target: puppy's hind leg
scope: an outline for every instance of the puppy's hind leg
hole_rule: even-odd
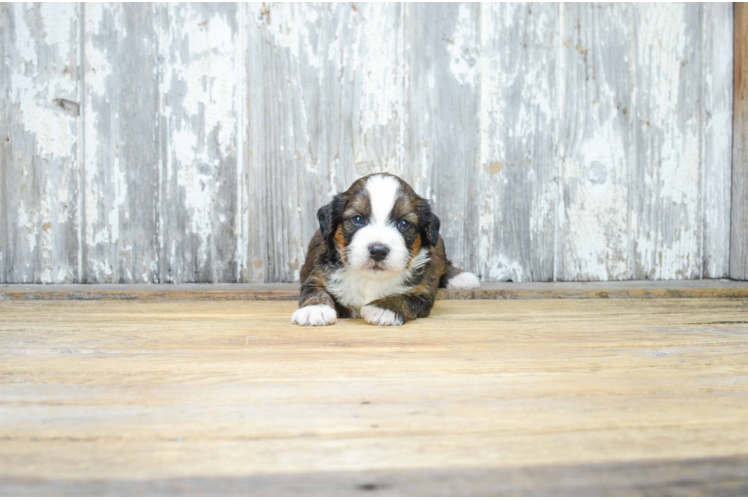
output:
[[[452,290],[466,290],[476,288],[480,285],[480,281],[476,275],[470,272],[463,271],[461,268],[455,266],[449,261],[447,261],[447,271],[441,278],[439,286],[445,288]]]

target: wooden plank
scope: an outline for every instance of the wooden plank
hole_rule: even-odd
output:
[[[237,280],[242,265],[236,261],[237,234],[235,225],[238,206],[237,176],[239,143],[243,140],[239,122],[243,69],[236,4],[196,4],[166,4],[157,6],[160,71],[160,137],[162,165],[160,181],[160,273],[162,282],[231,282]]]
[[[556,137],[557,65],[559,5],[555,4],[486,4],[480,6],[480,95],[480,162],[468,188],[469,203],[474,205],[466,227],[470,268],[486,281],[549,281],[553,279],[556,199],[557,195],[555,149]]]
[[[263,4],[250,7],[248,38],[249,147],[248,176],[250,240],[249,281],[297,281],[309,241],[318,227],[315,211],[360,176],[382,170],[398,173],[402,157],[401,121],[403,103],[402,68],[401,5],[391,4]]]
[[[559,149],[562,185],[559,213],[559,260],[556,278],[563,280],[650,279],[689,279],[726,276],[727,192],[729,84],[726,74],[730,58],[724,29],[719,28],[731,19],[724,5],[705,6],[693,4],[609,5],[562,5],[561,98]]]
[[[632,114],[635,139],[635,165],[632,173],[635,192],[632,209],[632,233],[636,263],[634,277],[638,279],[692,279],[701,277],[703,265],[702,248],[704,210],[700,190],[702,183],[701,145],[704,126],[702,108],[704,87],[701,52],[703,31],[703,7],[698,4],[636,4],[633,21],[636,25],[636,51],[632,54],[636,63],[638,93]]]
[[[678,460],[655,460],[640,462],[607,462],[590,465],[509,467],[503,468],[463,468],[401,469],[366,471],[344,471],[309,473],[261,474],[230,476],[173,478],[145,480],[53,480],[5,479],[1,489],[5,496],[137,496],[146,493],[155,496],[165,496],[189,494],[195,496],[223,495],[228,496],[404,496],[450,496],[454,497],[477,496],[628,496],[745,496],[748,492],[748,457],[742,456]]]
[[[156,283],[160,280],[158,264],[158,191],[159,179],[158,118],[159,103],[157,35],[152,4],[111,3],[85,5],[84,53],[85,57],[84,89],[85,123],[85,181],[84,200],[85,218],[82,281],[94,283]]]
[[[702,278],[720,278],[729,276],[732,151],[733,69],[733,6],[729,3],[707,3],[702,6],[704,10],[703,53],[703,79],[704,91],[702,117],[703,143],[702,160],[703,164],[701,197],[704,209],[703,222],[703,234],[704,242],[702,252],[703,263]]]
[[[4,280],[8,282],[27,283],[69,283],[79,281],[79,221],[78,192],[79,186],[80,139],[79,37],[80,25],[78,5],[60,4],[6,4],[7,14],[3,36],[5,43],[5,58],[6,126],[3,141],[4,201],[6,209]]]
[[[430,199],[437,215],[441,218],[441,235],[444,239],[448,255],[457,266],[478,270],[477,254],[469,252],[469,242],[477,239],[479,231],[470,224],[478,221],[478,202],[470,199],[469,186],[477,183],[480,166],[480,124],[476,118],[479,114],[480,62],[480,39],[477,31],[480,5],[464,3],[414,4],[405,5],[406,72],[406,137],[404,177],[420,195]]]
[[[439,300],[483,299],[543,299],[638,298],[748,298],[748,283],[724,280],[695,280],[691,281],[636,281],[614,282],[566,282],[546,283],[542,282],[510,283],[503,282],[485,283],[478,289],[464,291],[439,289],[437,296]],[[284,300],[297,301],[299,297],[299,284],[272,283],[268,284],[208,284],[168,285],[0,285],[0,300],[136,300],[157,301],[204,300]]]
[[[562,4],[559,63],[559,127],[558,140],[560,195],[558,213],[558,248],[555,278],[559,280],[617,280],[634,278],[630,245],[630,219],[627,207],[633,194],[631,185],[633,90],[636,85],[633,63],[634,20],[632,11],[636,7],[626,4],[611,4],[604,6],[589,4]],[[647,93],[647,87],[638,90]]]
[[[293,492],[296,484],[328,484],[322,491],[349,491],[353,483],[359,491],[429,493],[426,478],[444,482],[445,491],[521,493],[607,491],[687,494],[746,491],[745,452],[748,442],[748,316],[743,298],[612,301],[510,301],[497,308],[495,301],[437,302],[433,315],[398,328],[375,328],[359,320],[343,320],[327,328],[300,328],[287,321],[296,304],[287,302],[201,303],[0,302],[3,371],[0,375],[3,433],[0,443],[0,493],[60,490],[76,495],[106,485],[113,494],[141,487],[140,493],[189,491],[190,484],[222,493],[237,484],[253,487],[253,478],[268,485],[262,491],[278,494]]]
[[[731,223],[730,256],[730,277],[737,279],[748,279],[748,7],[743,3],[734,3],[734,98],[733,121],[732,192]]]
[[[0,284],[6,283],[6,260],[8,260],[9,249],[8,245],[9,239],[7,231],[8,207],[7,199],[8,199],[6,178],[9,167],[9,158],[7,158],[9,151],[8,144],[11,140],[7,126],[7,104],[10,100],[7,64],[0,64],[0,111]],[[9,43],[10,28],[9,5],[3,1],[0,5],[0,60],[5,61],[6,47]]]

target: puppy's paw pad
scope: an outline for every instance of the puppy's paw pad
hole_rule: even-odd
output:
[[[404,324],[404,318],[393,311],[370,305],[366,305],[361,308],[361,317],[370,324],[381,326],[396,326]]]
[[[450,290],[467,290],[476,288],[480,286],[480,282],[477,276],[472,273],[468,272],[463,272],[451,278],[447,283],[446,288]]]
[[[310,305],[298,309],[292,314],[291,322],[303,326],[322,326],[336,323],[337,318],[337,314],[334,308],[326,305]]]

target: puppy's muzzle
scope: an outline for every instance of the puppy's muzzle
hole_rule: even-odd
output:
[[[369,246],[369,254],[371,259],[376,262],[381,262],[386,258],[389,253],[389,247],[379,244],[373,244]]]

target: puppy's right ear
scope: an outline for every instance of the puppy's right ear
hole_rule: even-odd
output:
[[[317,213],[317,217],[319,222],[322,238],[327,240],[329,236],[335,232],[339,223],[339,215],[341,210],[342,198],[340,195],[336,195],[331,203],[320,208]]]

